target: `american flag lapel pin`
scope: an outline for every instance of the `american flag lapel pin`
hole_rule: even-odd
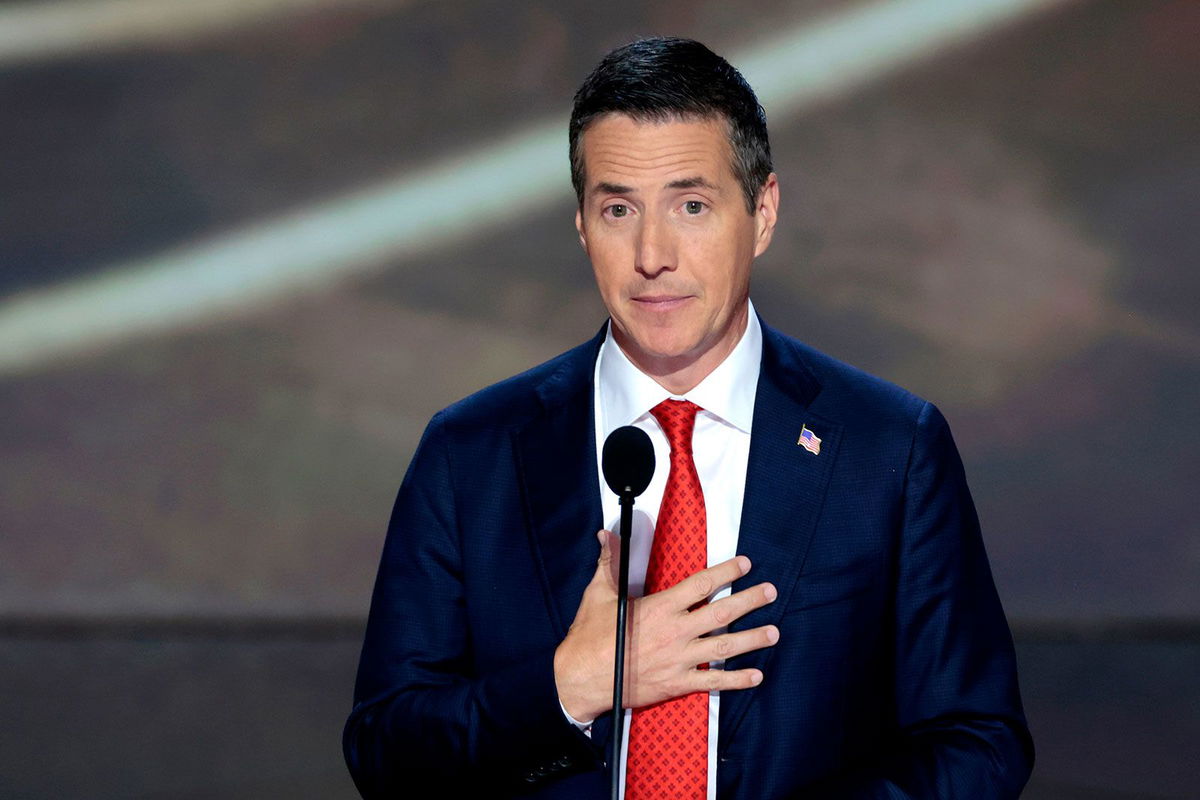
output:
[[[821,439],[816,436],[806,425],[803,425],[797,444],[813,454],[818,455],[820,451]]]

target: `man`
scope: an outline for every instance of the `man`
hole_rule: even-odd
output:
[[[401,487],[385,544],[344,745],[351,772],[364,797],[509,796],[596,798],[608,796],[615,587],[612,563],[619,542],[600,525],[615,526],[617,500],[599,481],[597,448],[614,428],[634,423],[652,435],[659,468],[639,504],[631,546],[632,595],[624,720],[627,748],[617,759],[625,798],[1015,798],[1028,777],[1033,752],[1018,696],[1011,638],[993,585],[963,471],[944,420],[934,406],[778,334],[758,320],[749,301],[750,265],[770,245],[779,199],[762,110],[740,74],[698,42],[650,38],[609,53],[576,94],[570,132],[579,235],[611,320],[591,342],[445,409],[431,421]]]

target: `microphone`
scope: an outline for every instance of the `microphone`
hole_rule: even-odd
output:
[[[605,480],[612,491],[622,497],[636,497],[643,493],[651,480],[655,469],[655,456],[650,438],[642,429],[632,426],[623,426],[613,431],[607,438],[603,446],[602,457],[602,469]]]
[[[611,764],[611,799],[618,800],[620,793],[620,755],[624,724],[623,693],[628,596],[629,555],[631,534],[632,510],[635,498],[644,492],[650,482],[655,470],[655,456],[650,437],[642,430],[633,426],[623,426],[613,431],[606,439],[602,451],[602,469],[607,486],[620,497],[620,520],[619,531],[621,546],[619,555],[618,598],[616,629],[616,649],[614,667],[612,747]]]

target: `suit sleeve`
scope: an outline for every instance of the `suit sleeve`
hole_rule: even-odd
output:
[[[472,651],[466,607],[450,450],[441,414],[431,422],[413,458],[393,510],[373,595],[355,689],[354,706],[344,729],[343,748],[348,767],[363,798],[424,796],[423,788],[451,797],[456,791],[482,791],[485,796],[519,793],[595,759],[587,739],[562,717],[553,674],[553,648],[489,672],[482,669]]]
[[[993,581],[961,462],[946,423],[936,408],[926,402],[918,418],[905,484],[904,511],[898,546],[894,633],[896,735],[879,761],[857,765],[804,797],[854,798],[858,799],[1017,798],[1030,775],[1034,752],[1019,696],[1012,640]]]

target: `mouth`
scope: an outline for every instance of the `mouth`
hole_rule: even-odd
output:
[[[647,294],[634,296],[630,298],[636,307],[652,312],[662,313],[677,309],[691,299],[690,295]]]

